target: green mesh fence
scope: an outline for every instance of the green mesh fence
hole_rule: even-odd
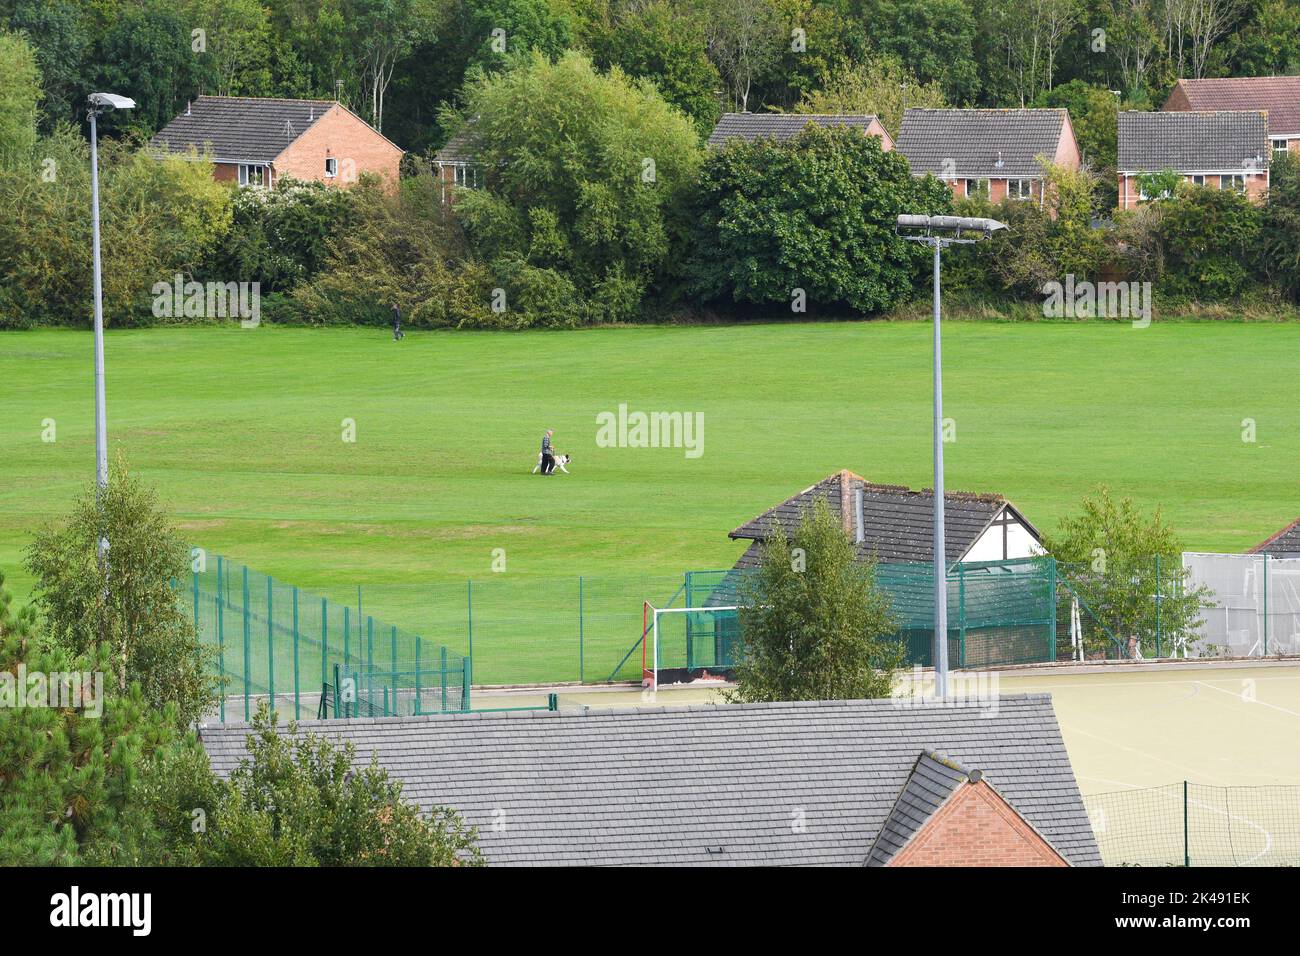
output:
[[[1300,866],[1300,786],[1218,787],[1183,782],[1159,787],[1099,794],[1084,799],[1104,863],[1111,866]]]
[[[1028,558],[1005,561],[965,563],[949,569],[947,584],[950,666],[981,668],[1056,660],[1057,655],[1056,632],[1056,569],[1051,558]],[[931,666],[933,653],[934,619],[933,566],[927,563],[881,563],[876,568],[876,584],[890,597],[899,628],[894,636],[905,645],[906,666]],[[688,572],[683,606],[710,607],[745,604],[746,579],[753,572]],[[707,636],[714,635],[716,648],[737,648],[735,612],[709,616],[708,620],[673,622],[673,632],[681,631],[682,650],[661,650],[661,661],[687,657],[686,646],[708,650]],[[721,667],[735,662],[714,660],[711,665]]]
[[[358,608],[288,585],[221,556],[205,558],[204,567],[181,586],[201,640],[217,650],[215,665],[223,687],[217,719],[223,722],[249,720],[263,700],[283,715],[295,717],[331,716],[337,685],[335,667],[365,676],[368,690],[387,689],[396,712],[411,713],[411,701],[420,700],[423,713],[469,710],[471,669],[468,659],[403,628],[360,613]],[[444,671],[454,690],[447,695],[432,696],[413,692],[422,680],[442,682]],[[403,701],[408,710],[396,709]]]

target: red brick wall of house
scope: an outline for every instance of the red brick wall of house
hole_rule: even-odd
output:
[[[878,119],[874,119],[867,129],[867,134],[880,138],[881,142],[882,151],[891,151],[894,147],[894,143],[888,132],[883,126]]]
[[[1142,204],[1140,197],[1140,189],[1136,176],[1120,174],[1118,178],[1118,209],[1132,209]],[[1246,195],[1255,202],[1263,202],[1268,192],[1267,177],[1263,174],[1251,174],[1246,177]],[[1222,176],[1208,174],[1205,178],[1205,185],[1212,188],[1221,187]],[[1191,175],[1184,177],[1185,181],[1191,182]]]
[[[276,178],[287,175],[303,181],[321,181],[329,185],[344,187],[352,184],[357,176],[366,173],[382,176],[395,185],[398,180],[402,151],[365,123],[340,105],[335,104],[302,135],[275,159],[274,168]],[[325,174],[325,158],[338,159],[338,176],[328,179]]]
[[[236,164],[222,163],[216,163],[214,166],[214,180],[221,182],[237,182],[238,178],[238,168]]]
[[[1061,867],[1070,865],[990,787],[982,782],[963,785],[890,862],[893,867],[987,867],[1008,866]]]

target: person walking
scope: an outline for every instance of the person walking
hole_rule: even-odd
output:
[[[401,314],[399,306],[393,303],[392,308],[393,336],[395,341],[399,341],[404,337],[404,333],[401,328]]]
[[[551,475],[556,467],[556,464],[552,442],[553,430],[547,429],[542,439],[541,452],[542,456],[541,475]]]

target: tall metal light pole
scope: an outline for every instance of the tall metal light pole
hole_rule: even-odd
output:
[[[933,248],[933,497],[933,562],[935,614],[934,661],[936,697],[947,697],[948,673],[946,563],[944,516],[944,490],[941,337],[941,249],[952,244],[970,244],[987,238],[1007,226],[993,219],[943,216],[899,215],[895,229],[904,239],[926,243]]]
[[[102,511],[104,494],[108,479],[102,300],[98,166],[97,161],[97,117],[103,113],[115,109],[131,109],[136,105],[132,99],[114,94],[97,92],[88,96],[92,170],[92,219],[95,405],[97,497]],[[98,548],[101,565],[106,569],[107,539],[102,528]]]

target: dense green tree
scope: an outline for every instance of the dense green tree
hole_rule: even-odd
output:
[[[1080,80],[1073,80],[1041,93],[1033,103],[1033,107],[1067,109],[1084,162],[1099,173],[1103,171],[1113,175],[1117,162],[1117,118],[1119,105],[1117,96],[1109,90],[1090,85]]]
[[[1157,232],[1164,247],[1168,271],[1162,284],[1163,290],[1178,296],[1211,301],[1233,297],[1244,291],[1251,275],[1252,258],[1260,231],[1262,212],[1260,206],[1244,194],[1231,189],[1219,189],[1181,185],[1174,199],[1164,203],[1157,224]]]
[[[886,309],[910,296],[921,255],[919,247],[895,235],[894,220],[902,212],[940,213],[949,210],[950,190],[932,177],[914,178],[901,154],[882,151],[879,140],[852,129],[811,126],[789,142],[735,140],[708,157],[694,208],[690,271],[695,291],[711,300],[756,303],[786,303],[797,309],[806,301],[824,307],[847,306],[865,314]]]
[[[94,79],[99,88],[131,96],[136,102],[135,109],[107,114],[102,121],[104,130],[127,129],[149,135],[172,120],[188,100],[200,93],[205,67],[192,50],[192,28],[170,0],[144,0],[140,5],[124,5],[118,12],[111,26],[98,42],[95,57],[98,66]]]
[[[299,732],[292,722],[285,733],[277,731],[277,719],[262,704],[248,739],[248,756],[239,763],[228,781],[214,779],[202,751],[178,751],[150,781],[148,801],[168,848],[162,861],[173,865],[236,866],[472,866],[482,863],[475,830],[465,826],[456,811],[438,806],[428,816],[402,798],[400,783],[391,779],[375,760],[358,768],[353,744],[338,746],[318,735]]]
[[[1291,0],[1258,0],[1243,26],[1227,39],[1231,47],[1233,75],[1248,75],[1259,76],[1300,74],[1300,5]]]
[[[697,19],[684,15],[665,0],[654,0],[646,7],[628,9],[609,30],[598,38],[595,62],[603,71],[617,65],[627,76],[651,80],[665,100],[692,118],[701,134],[706,135],[716,123],[722,110],[718,93],[722,82],[717,70],[706,54],[704,29]]]
[[[1177,639],[1190,639],[1200,623],[1200,611],[1209,605],[1207,588],[1191,586],[1181,560],[1182,543],[1164,520],[1159,506],[1149,518],[1127,497],[1117,500],[1104,485],[1093,495],[1085,497],[1077,514],[1065,517],[1045,542],[1072,590],[1110,633],[1097,636],[1101,644],[1086,649],[1093,651],[1107,650],[1127,656],[1131,638],[1142,656],[1155,656],[1157,626],[1160,630],[1162,655],[1171,656]]]
[[[72,0],[20,0],[11,18],[12,27],[24,32],[35,46],[43,81],[43,94],[41,106],[41,128],[49,132],[57,123],[74,121],[87,93],[87,57],[91,42],[88,19],[82,6]]]
[[[898,135],[904,111],[909,108],[942,108],[948,105],[945,95],[937,83],[923,84],[894,57],[878,56],[866,62],[847,65],[829,77],[824,87],[806,94],[796,108],[796,112],[815,113],[865,113],[877,115],[893,137]]]
[[[695,180],[701,156],[697,133],[687,118],[667,104],[650,81],[629,79],[618,68],[601,75],[586,56],[572,51],[553,63],[536,52],[501,74],[481,76],[466,92],[465,115],[474,117],[468,128],[484,174],[484,189],[459,192],[456,209],[477,256],[488,264],[506,297],[502,319],[517,324],[572,324],[626,320],[637,316],[644,293],[670,266],[673,234],[672,216]]]
[[[4,83],[0,87],[0,163],[17,163],[19,159],[28,160],[37,138],[37,104],[41,94],[41,77],[35,50],[23,35],[0,30],[0,76],[4,76]]]
[[[980,91],[980,77],[974,57],[975,22],[970,9],[962,0],[866,0],[864,12],[872,26],[871,34],[879,51],[896,58],[924,84],[934,83],[939,85],[950,102],[961,105],[973,102]]]
[[[761,567],[742,583],[739,614],[741,653],[734,677],[737,687],[727,695],[734,702],[751,702],[879,698],[888,696],[903,655],[903,644],[892,636],[897,628],[888,596],[875,585],[875,563],[857,561],[852,543],[823,500],[803,514],[791,537],[780,526],[762,546]]]
[[[1261,272],[1271,280],[1282,293],[1294,302],[1300,302],[1300,163],[1295,154],[1274,157],[1270,172],[1270,191],[1267,205],[1263,211],[1258,246],[1258,258]]]
[[[192,619],[175,586],[191,574],[191,553],[158,503],[155,491],[129,472],[120,457],[113,463],[107,490],[89,489],[80,496],[66,521],[38,530],[27,552],[27,565],[35,580],[34,596],[51,644],[74,656],[109,654],[112,681],[119,694],[135,683],[151,708],[171,707],[181,724],[191,725],[206,713],[215,700],[215,680],[210,674],[211,649],[201,645]],[[107,540],[107,568],[100,559],[100,540]]]

